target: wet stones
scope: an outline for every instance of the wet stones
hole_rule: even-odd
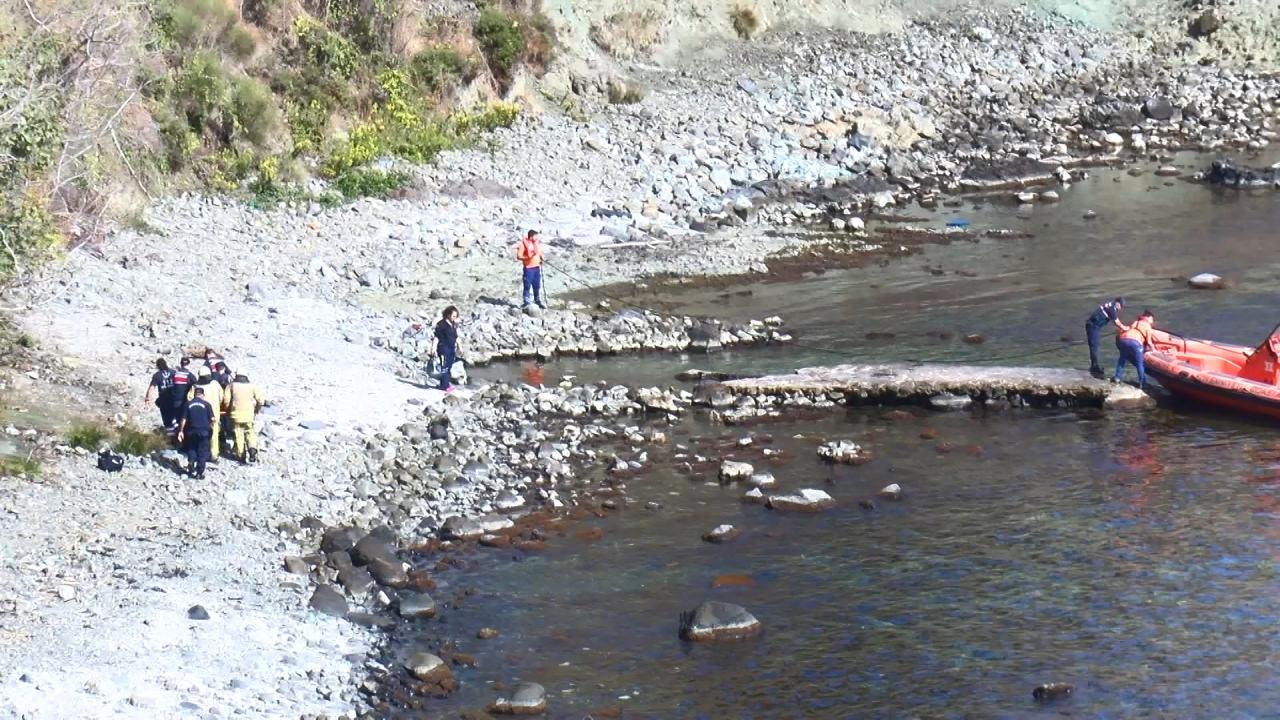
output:
[[[427,592],[403,591],[399,594],[398,609],[399,617],[412,619],[433,617],[437,611],[437,604]]]
[[[695,642],[733,640],[754,636],[762,630],[762,624],[743,607],[734,604],[718,601],[706,601],[691,611],[681,614],[680,623],[680,637],[685,640]]]
[[[729,542],[739,535],[740,531],[732,525],[728,524],[722,524],[703,534],[702,540],[709,543],[718,544]]]
[[[772,473],[766,471],[752,474],[747,480],[747,484],[755,488],[770,488],[776,486],[777,481]]]
[[[516,715],[528,715],[539,714],[545,711],[547,707],[547,701],[545,689],[540,684],[529,682],[523,682],[516,686],[509,697],[499,697],[489,708],[490,713]]]
[[[749,504],[766,504],[768,499],[761,489],[757,487],[750,490],[741,497],[742,502]]]
[[[452,672],[444,660],[433,654],[425,652],[416,652],[404,662],[405,669],[414,677],[422,681],[438,681],[451,676]]]
[[[1040,685],[1033,689],[1032,695],[1034,699],[1040,702],[1051,702],[1068,696],[1074,692],[1074,686],[1068,683],[1058,682],[1053,682]]]
[[[456,516],[447,519],[441,528],[441,536],[448,540],[476,540],[486,533],[485,528],[475,519]]]
[[[345,618],[349,611],[348,603],[345,597],[329,584],[318,585],[308,603],[310,607],[324,614],[341,618]]]
[[[719,471],[719,477],[722,482],[736,482],[749,479],[754,473],[754,469],[752,465],[744,462],[730,461],[724,461],[721,465]]]
[[[877,497],[884,499],[896,501],[900,499],[902,494],[902,489],[900,485],[895,482],[884,487],[877,492]]]
[[[802,489],[795,492],[769,496],[766,504],[768,508],[781,511],[800,512],[816,512],[828,509],[835,505],[835,500],[827,493],[821,490],[813,489]]]
[[[826,442],[816,450],[818,457],[831,463],[854,464],[861,464],[870,461],[870,455],[859,444],[846,440]]]
[[[500,634],[497,629],[490,627],[483,627],[477,632],[476,637],[482,640],[487,640],[495,638]]]
[[[1213,273],[1200,273],[1189,278],[1187,282],[1189,287],[1197,289],[1224,289],[1227,285],[1225,279]]]
[[[968,409],[972,404],[972,399],[969,395],[949,394],[940,394],[929,397],[929,406],[935,410],[948,411],[958,411]]]

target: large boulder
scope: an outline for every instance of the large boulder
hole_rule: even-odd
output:
[[[821,490],[813,489],[802,489],[795,492],[769,496],[766,505],[771,509],[783,511],[815,512],[827,509],[835,505],[835,500],[827,493]]]
[[[758,634],[762,629],[761,623],[745,609],[740,606],[720,601],[706,601],[690,612],[680,614],[680,638],[690,641],[707,641],[740,639]]]

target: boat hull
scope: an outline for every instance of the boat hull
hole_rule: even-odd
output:
[[[1155,331],[1152,338],[1153,349],[1144,354],[1146,372],[1174,396],[1202,407],[1220,409],[1280,420],[1280,386],[1238,376],[1255,351],[1250,348],[1179,337]]]

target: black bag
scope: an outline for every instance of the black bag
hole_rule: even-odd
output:
[[[112,453],[108,451],[104,451],[99,453],[97,464],[98,469],[111,473],[119,472],[123,469],[124,461],[123,456]]]

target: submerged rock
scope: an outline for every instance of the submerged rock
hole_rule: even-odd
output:
[[[972,398],[967,395],[945,394],[939,394],[929,398],[930,407],[938,410],[951,411],[963,410],[969,408],[972,404]]]
[[[1039,685],[1035,688],[1032,693],[1035,700],[1044,702],[1051,701],[1068,696],[1074,692],[1074,686],[1068,683],[1056,682]]]
[[[1226,286],[1226,281],[1222,277],[1212,273],[1200,273],[1188,279],[1187,283],[1190,287],[1198,289],[1224,289]]]
[[[727,542],[737,537],[741,532],[732,525],[726,524],[722,524],[703,534],[702,539],[707,542],[719,544]]]
[[[877,494],[878,497],[891,500],[899,500],[903,491],[898,483],[892,483],[882,488]]]
[[[791,511],[814,512],[827,509],[835,505],[835,500],[826,492],[814,489],[802,489],[796,492],[785,494],[768,496],[767,507],[782,511]]]
[[[490,708],[490,712],[500,714],[523,715],[539,714],[545,711],[547,707],[547,702],[545,688],[539,684],[530,682],[524,682],[517,685],[509,697],[497,699]]]
[[[403,591],[399,594],[398,612],[401,617],[408,618],[428,618],[434,616],[437,611],[437,604],[430,595],[424,592]]]
[[[758,488],[766,488],[773,487],[778,483],[773,475],[774,474],[767,472],[754,473],[746,482],[753,487]]]
[[[680,625],[680,638],[690,641],[706,641],[738,639],[752,636],[760,632],[762,628],[761,623],[745,609],[740,606],[720,601],[705,601],[692,611],[681,614]]]

